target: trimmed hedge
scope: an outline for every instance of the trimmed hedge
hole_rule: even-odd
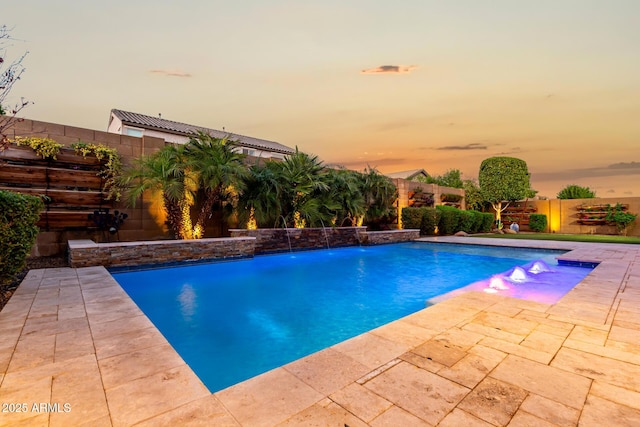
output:
[[[484,217],[483,218],[483,213],[478,211],[472,210],[470,210],[466,212],[470,212],[473,217],[473,221],[474,220],[472,229],[474,234],[480,231],[482,226]]]
[[[42,200],[38,197],[0,190],[0,261],[0,283],[9,282],[25,265],[26,258],[30,252],[38,233],[38,227],[35,225],[44,206]]]
[[[486,232],[490,232],[493,226],[494,217],[492,213],[487,213],[471,210],[463,210],[450,206],[438,206],[434,208],[428,207],[406,207],[401,210],[403,229],[420,229],[420,235],[435,235],[437,227],[439,235],[451,235],[461,230],[469,233]]]
[[[494,224],[494,215],[491,213],[482,213],[483,219],[479,231],[484,233],[491,232],[492,229]]]
[[[547,226],[547,216],[543,214],[530,214],[529,219],[529,227],[532,231],[537,232],[541,232],[545,230]]]
[[[475,218],[474,214],[470,211],[464,210],[459,210],[459,223],[457,228],[467,233],[471,234],[477,231],[475,228]]]
[[[401,214],[402,225],[404,229],[420,229],[422,222],[422,218],[424,214],[423,209],[425,208],[403,207]]]
[[[422,208],[424,212],[422,219],[421,234],[428,235],[435,235],[436,229],[438,226],[441,216],[441,212],[435,208],[430,207],[428,208]]]
[[[440,212],[434,208],[420,207],[421,208],[407,207],[403,208],[401,214],[403,229],[420,229],[420,235],[434,235],[440,218]]]
[[[460,230],[459,226],[460,214],[461,211],[455,207],[439,205],[435,208],[441,212],[441,217],[438,225],[439,235],[451,235],[455,233]]]

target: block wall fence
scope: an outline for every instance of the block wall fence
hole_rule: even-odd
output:
[[[565,234],[617,234],[616,226],[607,225],[586,225],[578,223],[579,215],[578,207],[581,205],[604,205],[609,204],[614,207],[617,203],[628,205],[628,213],[639,214],[635,221],[627,230],[627,236],[633,236],[640,237],[640,197],[617,197],[612,198],[572,199],[563,200],[557,199],[528,201],[527,205],[535,207],[538,214],[546,214],[548,223],[546,232]]]

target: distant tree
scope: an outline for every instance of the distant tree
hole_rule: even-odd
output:
[[[491,203],[496,212],[496,220],[501,222],[501,214],[509,205],[512,202],[533,196],[535,193],[530,186],[530,176],[526,162],[520,159],[509,157],[491,157],[483,161],[480,166],[479,177],[480,192],[484,201]]]
[[[557,195],[557,199],[572,199],[595,198],[597,194],[588,187],[584,187],[571,184],[573,185],[568,185],[560,191]]]
[[[30,103],[23,99],[11,106],[6,104],[8,96],[13,86],[20,78],[25,69],[22,62],[28,52],[26,52],[21,56],[9,64],[6,59],[8,43],[11,39],[9,30],[5,24],[0,27],[0,152],[8,146],[8,137],[7,132],[15,123],[17,119],[16,115]]]
[[[479,185],[476,180],[472,179],[468,179],[463,181],[463,188],[465,191],[465,201],[466,209],[471,210],[482,211],[485,205],[480,189]]]
[[[450,169],[442,175],[431,176],[423,177],[425,176],[420,176],[415,180],[429,184],[435,184],[441,186],[453,188],[463,188],[464,184],[461,178],[461,174],[460,170],[456,169]]]

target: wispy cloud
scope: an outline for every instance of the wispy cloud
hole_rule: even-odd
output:
[[[631,161],[633,162],[622,162],[599,167],[576,169],[569,169],[557,172],[539,173],[535,173],[536,180],[543,181],[566,180],[582,178],[588,178],[607,177],[631,175],[640,175],[640,162]]]
[[[468,143],[470,144],[462,145],[454,145],[439,147],[435,148],[438,150],[485,150],[489,147],[488,146],[480,143]]]
[[[154,69],[149,71],[151,72],[149,73],[173,77],[184,77],[188,78],[193,76],[191,74],[181,70],[173,69]]]
[[[413,65],[406,66],[404,65],[384,65],[374,68],[361,70],[361,74],[404,74],[409,73],[418,68],[417,66]]]

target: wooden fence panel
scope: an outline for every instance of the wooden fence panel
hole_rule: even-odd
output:
[[[57,155],[57,159],[43,159],[30,148],[12,146],[0,153],[0,189],[44,197],[46,211],[42,213],[38,226],[47,230],[96,228],[96,223],[88,217],[97,209],[113,208],[113,202],[105,200],[105,194],[101,192],[103,181],[97,174],[105,164],[92,156],[84,157],[75,153],[71,150],[63,150]]]

